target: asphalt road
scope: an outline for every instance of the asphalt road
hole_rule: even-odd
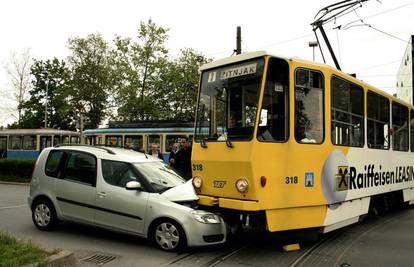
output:
[[[37,231],[31,220],[31,213],[27,205],[28,186],[0,184],[0,230],[8,232],[22,239],[29,240],[48,250],[63,249],[74,251],[81,266],[97,266],[80,260],[96,253],[114,256],[117,258],[104,266],[215,266],[245,267],[250,266],[256,267],[263,266],[344,266],[413,266],[414,257],[411,251],[414,243],[414,209],[407,209],[368,219],[363,222],[318,238],[314,233],[305,231],[276,234],[257,234],[235,238],[225,245],[214,247],[191,249],[181,254],[163,252],[153,247],[147,240],[96,228],[68,223],[62,223],[52,232]],[[282,251],[282,245],[299,242],[302,250],[287,253]]]

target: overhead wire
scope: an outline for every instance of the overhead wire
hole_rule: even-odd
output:
[[[414,2],[410,2],[410,3],[405,4],[401,6],[398,6],[398,7],[387,10],[385,10],[385,11],[370,15],[366,16],[365,19],[366,19],[378,16],[394,11],[410,5],[413,5],[414,3]]]
[[[401,59],[397,59],[399,60],[396,60],[388,62],[375,65],[374,65],[364,68],[357,70],[357,72],[364,70],[380,67],[389,65],[394,64],[398,62],[399,64],[401,61]]]
[[[399,76],[411,76],[411,74],[398,74],[400,75],[394,74],[375,74],[371,75],[357,75],[360,77],[384,77],[397,76],[401,77]]]
[[[368,27],[381,33],[393,38],[403,42],[407,44],[408,43],[410,42],[403,39],[391,34],[381,30],[377,28],[372,26],[371,24],[367,24]]]
[[[356,14],[359,20],[352,21],[348,23],[344,26],[340,25],[332,28],[338,30],[343,29],[345,30],[353,27],[362,26],[369,26],[369,28],[395,39],[403,42],[408,44],[408,42],[399,37],[374,27],[370,24],[365,23],[364,20],[365,19],[371,18],[383,15],[414,4],[414,1],[406,4],[393,8],[361,18],[354,8],[345,12],[341,14],[336,18],[342,17],[352,12]],[[255,48],[254,50],[267,48],[284,44],[309,37],[314,34],[306,34],[302,35],[296,37],[265,45]],[[365,70],[378,67],[396,63],[402,60],[396,60],[394,61],[388,62],[372,66],[358,70]],[[234,51],[232,50],[224,50],[222,51],[209,53],[205,56],[212,56],[220,54],[231,53]],[[364,24],[351,25],[356,22],[361,22]],[[337,40],[339,43],[338,32],[337,34]],[[328,31],[333,29],[327,29]],[[338,42],[338,50],[339,48],[339,44]]]

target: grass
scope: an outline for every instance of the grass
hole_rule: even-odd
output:
[[[21,241],[4,232],[0,232],[0,267],[12,267],[23,266],[29,264],[36,264],[36,266],[46,266],[46,261],[47,257],[54,253],[47,252],[35,245],[30,242]]]
[[[19,176],[7,175],[1,175],[0,173],[0,181],[9,182],[15,182],[24,183],[28,183],[30,182],[30,178],[24,178]]]

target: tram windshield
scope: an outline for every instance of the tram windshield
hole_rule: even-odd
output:
[[[258,101],[264,66],[264,59],[255,59],[244,62],[204,71],[202,77],[197,116],[195,141],[207,140],[205,141],[250,140],[252,139],[258,105]]]

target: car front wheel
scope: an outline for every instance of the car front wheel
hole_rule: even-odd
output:
[[[165,219],[165,220],[158,221],[155,225],[153,229],[152,237],[154,242],[156,246],[165,251],[175,251],[186,248],[186,237],[183,229],[177,222],[170,220]]]
[[[50,230],[56,225],[57,221],[56,211],[55,210],[53,205],[49,200],[43,199],[42,200],[36,201],[32,209],[32,219],[36,227],[41,230]]]

